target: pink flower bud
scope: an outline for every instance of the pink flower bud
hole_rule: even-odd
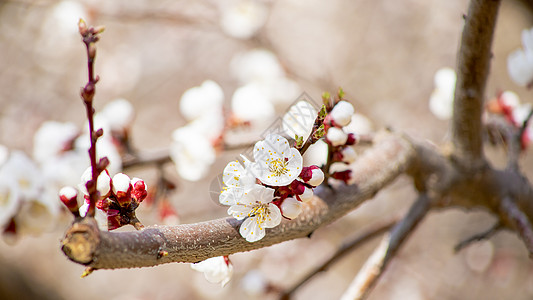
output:
[[[326,141],[332,145],[333,146],[338,146],[345,145],[347,141],[348,137],[348,136],[343,130],[336,127],[332,127],[328,129],[326,136]]]
[[[357,135],[353,133],[349,133],[348,136],[346,143],[346,145],[354,145],[356,144],[358,140],[358,136]]]
[[[133,185],[132,195],[135,200],[139,203],[141,203],[147,196],[147,186],[143,180],[135,177],[131,181],[132,187]]]
[[[356,159],[357,155],[355,151],[352,147],[348,146],[346,147],[344,147],[341,151],[342,157],[342,161],[347,163],[349,164],[353,163]]]
[[[283,202],[280,207],[283,215],[287,218],[292,219],[296,218],[301,212],[302,208],[301,207],[302,203],[296,199],[291,197],[284,199]]]
[[[351,170],[347,170],[343,171],[335,172],[334,173],[330,175],[335,179],[341,180],[348,184],[348,182],[351,178]]]
[[[60,199],[62,202],[69,210],[71,212],[76,216],[79,216],[79,208],[77,200],[78,192],[75,188],[69,186],[65,186],[59,191],[59,195]]]
[[[334,107],[330,114],[332,121],[337,125],[342,127],[347,125],[350,123],[352,115],[354,114],[354,108],[352,104],[346,101],[339,101]]]
[[[126,207],[131,204],[131,188],[130,179],[125,173],[119,173],[114,176],[112,180],[113,188],[113,193],[116,195],[117,201],[121,207]]]

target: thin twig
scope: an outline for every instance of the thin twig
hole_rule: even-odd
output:
[[[369,258],[352,282],[344,294],[341,299],[345,300],[350,299],[365,299],[368,295],[386,269],[390,261],[396,254],[405,240],[414,230],[427,213],[430,208],[430,200],[426,194],[421,194],[415,202],[410,208],[406,216],[392,229],[391,233],[386,235],[378,247]]]
[[[485,164],[482,145],[482,125],[481,118],[483,109],[484,93],[486,82],[490,68],[491,48],[493,36],[500,0],[471,0],[468,13],[465,17],[465,24],[457,60],[457,82],[455,92],[454,109],[452,127],[452,138],[454,146],[454,157],[460,161],[459,165],[468,170],[475,170]]]
[[[487,230],[483,232],[474,235],[458,243],[454,248],[454,250],[456,253],[460,251],[471,244],[478,241],[490,239],[495,233],[496,233],[503,228],[502,227],[501,223],[497,222],[497,223]]]
[[[327,270],[331,266],[355,249],[388,230],[398,222],[394,219],[386,222],[377,224],[368,229],[364,232],[357,235],[357,236],[342,244],[340,248],[326,261],[312,270],[292,287],[281,294],[280,299],[287,300],[291,298],[292,294],[312,278],[319,273]]]

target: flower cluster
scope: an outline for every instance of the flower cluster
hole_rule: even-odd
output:
[[[109,230],[113,230],[129,224],[136,226],[140,226],[134,212],[147,195],[147,187],[143,179],[135,178],[130,179],[126,174],[118,173],[111,178],[108,171],[104,170],[100,174],[97,179],[96,187],[99,194],[99,199],[96,204],[96,208],[105,214],[106,223],[105,227]],[[87,183],[92,179],[92,171],[90,167],[82,174],[81,181],[77,189],[83,193],[84,203],[81,207],[78,207],[78,192],[75,188],[68,186],[61,189],[59,193],[60,199],[71,212],[76,216],[85,216],[89,207],[89,194],[87,190]]]
[[[272,228],[280,224],[282,216],[289,219],[296,218],[302,210],[302,203],[310,200],[313,195],[312,189],[323,181],[324,175],[317,166],[303,167],[303,160],[299,150],[291,148],[286,138],[276,134],[269,134],[265,139],[256,143],[253,151],[254,163],[243,156],[244,166],[237,161],[228,163],[223,172],[223,181],[225,186],[219,197],[220,203],[230,206],[227,213],[239,220],[244,220],[240,228],[240,233],[247,241],[252,242],[258,241],[264,237],[266,228]]]
[[[521,104],[518,95],[511,91],[504,91],[506,92],[499,93],[496,98],[488,102],[487,107],[487,111],[490,113],[503,116],[506,121],[514,127],[518,129],[522,127],[527,119],[530,115],[533,109],[532,105],[529,103]],[[524,130],[521,137],[521,147],[524,151],[533,141],[533,122],[529,121],[527,126]]]

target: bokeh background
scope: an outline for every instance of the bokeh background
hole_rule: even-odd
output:
[[[266,48],[276,54],[287,74],[311,97],[318,100],[323,90],[335,91],[341,85],[357,111],[369,117],[376,129],[388,127],[440,145],[448,139],[448,122],[438,119],[429,112],[428,100],[433,88],[433,74],[442,67],[454,67],[467,0],[438,1],[416,0],[392,1],[335,0],[331,1],[301,0],[259,2],[266,15],[265,24],[250,38],[236,38],[220,27],[224,11],[236,1],[99,1],[16,1],[0,1],[0,144],[32,154],[33,134],[45,120],[69,121],[82,126],[85,120],[84,108],[78,94],[86,79],[85,51],[77,33],[77,19],[82,16],[90,24],[107,26],[98,47],[96,71],[100,76],[95,105],[97,109],[116,98],[126,98],[134,105],[137,115],[132,132],[133,145],[142,150],[168,149],[172,131],[186,123],[179,111],[179,99],[185,90],[208,79],[218,82],[225,92],[227,107],[239,82],[230,72],[230,60],[238,53],[255,48]],[[35,297],[57,299],[276,299],[275,292],[258,293],[265,282],[279,288],[289,287],[308,271],[328,257],[347,238],[379,221],[396,216],[408,208],[416,195],[407,178],[401,178],[374,198],[342,219],[315,232],[312,238],[291,241],[268,248],[231,256],[236,274],[225,289],[210,283],[186,264],[170,264],[146,269],[102,270],[80,280],[83,267],[67,260],[60,250],[60,241],[69,221],[67,217],[53,231],[36,236],[22,236],[14,243],[0,242],[0,291],[6,298]],[[461,240],[490,227],[495,220],[487,213],[450,209],[431,213],[403,247],[371,295],[370,299],[533,299],[533,266],[522,243],[514,234],[504,232],[455,254],[452,247]],[[532,102],[531,91],[516,85],[509,78],[506,67],[507,54],[521,46],[521,30],[533,26],[533,2],[507,0],[502,3],[494,40],[492,66],[486,96],[491,99],[498,91],[513,90],[526,102]],[[378,238],[355,251],[326,272],[320,274],[298,291],[294,299],[334,299],[340,296],[377,243]],[[168,171],[179,185],[171,200],[184,224],[226,216],[225,209],[210,199],[209,187],[214,175],[199,182],[191,183],[179,178],[170,165]],[[220,173],[227,161],[239,152],[222,153],[212,168],[212,174]],[[533,156],[530,151],[520,159],[524,170],[533,181]],[[487,154],[496,166],[503,164],[504,150],[487,148]],[[138,215],[148,225],[157,223],[153,209],[145,208]],[[131,171],[150,182],[157,174],[148,168]]]

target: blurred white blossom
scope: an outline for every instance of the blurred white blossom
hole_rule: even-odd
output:
[[[183,178],[190,181],[195,181],[199,180],[208,174],[211,164],[215,161],[216,153],[214,148],[210,141],[196,130],[187,126],[184,126],[174,131],[172,135],[173,141],[170,148],[170,156],[176,166],[178,174]]]
[[[438,118],[444,120],[451,119],[453,112],[453,102],[455,90],[456,79],[456,75],[454,70],[450,68],[442,68],[435,73],[434,80],[435,89],[433,91],[430,97],[429,104],[430,111]]]
[[[242,121],[248,121],[257,126],[258,127],[262,127],[273,119],[275,112],[274,107],[259,85],[255,83],[250,83],[240,87],[234,92],[231,104],[232,112],[236,118]]]
[[[38,162],[42,164],[54,157],[56,157],[67,151],[71,147],[74,140],[79,135],[79,130],[75,124],[71,123],[64,123],[53,121],[45,121],[39,128],[34,135],[33,146],[33,158]]]
[[[530,30],[524,29],[521,34],[523,49],[518,49],[510,53],[507,60],[507,66],[509,74],[511,78],[517,85],[521,86],[525,86],[529,85],[533,83],[533,28],[529,29]]]
[[[130,128],[132,124],[135,117],[135,112],[133,107],[129,101],[123,98],[119,98],[112,101],[104,106],[104,107],[98,114],[102,116],[107,122],[110,130],[115,131],[122,132]]]
[[[234,0],[223,3],[225,4],[221,6],[221,25],[224,32],[229,35],[237,38],[244,39],[252,37],[266,22],[268,15],[268,9],[263,2],[255,0]]]
[[[180,113],[189,121],[196,119],[213,110],[221,114],[222,112],[222,107],[224,99],[224,94],[222,88],[215,82],[211,80],[206,80],[199,86],[193,87],[185,91],[182,96],[180,102]]]

